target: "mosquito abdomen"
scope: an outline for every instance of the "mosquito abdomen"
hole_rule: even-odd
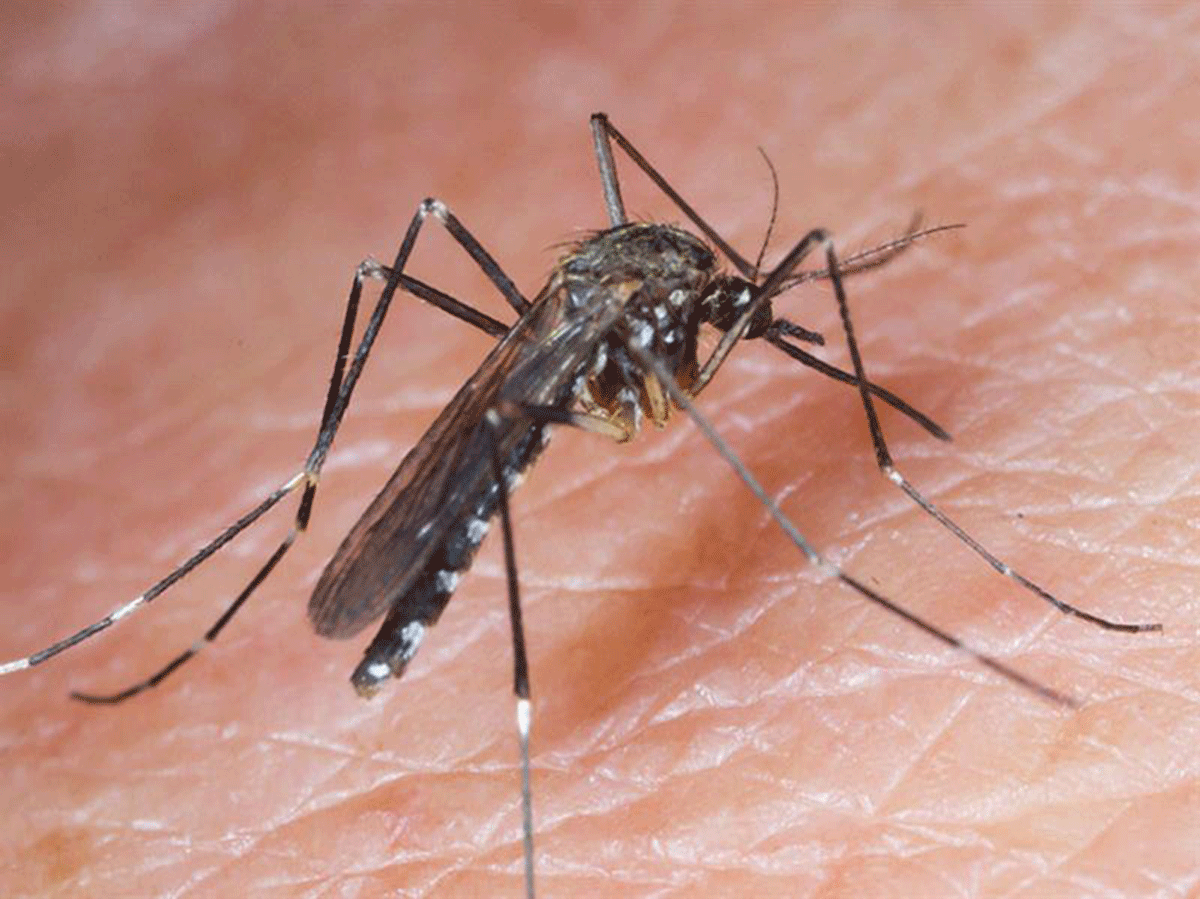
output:
[[[491,477],[475,498],[464,503],[461,515],[450,527],[410,588],[394,602],[376,636],[366,650],[363,659],[352,674],[351,681],[359,695],[370,696],[377,692],[387,679],[401,676],[418,650],[428,628],[436,623],[457,587],[462,575],[468,571],[499,507],[499,484]],[[550,431],[547,425],[530,425],[527,434],[521,438],[503,466],[505,488],[509,494],[517,487],[548,442]]]

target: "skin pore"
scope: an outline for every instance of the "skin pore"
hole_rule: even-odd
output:
[[[352,268],[367,253],[389,260],[419,199],[441,197],[531,296],[567,241],[605,222],[586,116],[602,109],[736,247],[753,257],[770,215],[770,181],[755,148],[761,144],[779,171],[781,198],[770,262],[812,225],[830,227],[846,252],[898,236],[912,212],[968,224],[846,284],[869,374],[948,427],[956,442],[940,445],[891,412],[883,422],[899,467],[968,530],[1019,570],[1071,602],[1118,620],[1163,620],[1165,635],[1117,636],[1062,618],[994,573],[878,476],[858,398],[762,345],[743,345],[698,403],[807,536],[865,583],[1086,704],[1074,714],[1045,705],[813,573],[683,416],[625,448],[588,434],[560,433],[513,502],[535,701],[533,748],[540,886],[545,895],[1178,895],[1196,889],[1198,603],[1194,574],[1197,253],[1200,165],[1185,87],[1196,74],[1195,18],[992,10],[837,14],[779,4],[747,18],[691,6],[599,13],[398,10],[355,21],[328,7],[272,18],[196,6],[188,22],[81,7],[17,27],[6,55],[5,352],[4,659],[36,649],[127,601],[297,469],[312,442]],[[308,593],[340,537],[489,346],[489,338],[414,302],[398,299],[325,473],[310,533],[221,639],[162,687],[115,710],[72,704],[69,689],[116,690],[154,670],[204,631],[287,531],[291,509],[280,511],[179,589],[88,647],[1,682],[5,757],[4,895],[520,895],[519,809],[502,558],[494,534],[405,677],[365,704],[346,681],[367,640],[319,641],[303,617]],[[432,228],[421,237],[413,273],[500,318],[507,308],[451,241]],[[827,284],[783,296],[778,310],[827,336],[826,359],[848,365]],[[618,158],[632,214],[679,218]]]

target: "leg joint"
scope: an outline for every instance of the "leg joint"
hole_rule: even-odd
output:
[[[356,271],[356,279],[361,282],[370,279],[385,281],[390,273],[390,269],[377,260],[372,257],[368,257],[358,264]]]
[[[420,213],[423,218],[432,215],[439,220],[444,223],[450,218],[450,212],[445,203],[438,199],[430,197],[423,200],[420,206]]]

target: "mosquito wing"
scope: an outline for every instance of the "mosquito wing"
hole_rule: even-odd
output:
[[[484,422],[485,413],[501,400],[518,405],[570,405],[576,385],[600,338],[618,318],[631,289],[599,294],[571,305],[563,279],[557,274],[516,324],[495,347],[416,444],[344,540],[322,574],[308,605],[308,615],[318,635],[334,638],[350,638],[404,599],[453,525],[460,521],[468,502],[480,498],[493,482],[492,440],[502,461],[510,460],[540,426],[521,416],[504,416],[494,432]]]

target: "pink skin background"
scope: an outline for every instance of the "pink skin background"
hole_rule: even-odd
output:
[[[540,886],[544,896],[1195,896],[1200,888],[1200,598],[1197,561],[1200,292],[1200,16],[1194,8],[1009,6],[841,11],[790,4],[341,8],[92,3],[4,22],[0,250],[4,413],[0,593],[4,658],[34,650],[125,602],[297,469],[313,438],[351,271],[368,253],[389,260],[419,199],[443,197],[531,296],[567,240],[605,223],[586,121],[604,109],[733,244],[754,255],[771,212],[762,145],[778,169],[782,192],[772,258],[814,224],[832,228],[846,252],[898,235],[913,211],[967,225],[848,285],[869,371],[951,429],[956,443],[940,445],[894,413],[883,416],[896,458],[913,480],[1004,558],[1068,600],[1118,619],[1164,621],[1163,635],[1117,636],[1059,616],[994,573],[878,477],[857,397],[760,345],[741,346],[701,405],[800,527],[847,570],[958,635],[1087,702],[1077,713],[1050,707],[815,574],[689,423],[620,447],[586,434],[562,433],[513,503],[535,690],[534,771]],[[333,643],[313,636],[303,614],[309,590],[342,534],[490,344],[488,338],[413,301],[394,309],[326,472],[311,533],[217,644],[161,688],[115,710],[71,704],[68,689],[114,690],[152,671],[203,632],[288,528],[285,508],[177,590],[89,647],[0,682],[0,893],[6,896],[520,896],[516,754],[500,544],[492,538],[405,678],[367,704],[346,683],[367,639]],[[431,227],[411,271],[503,318],[508,310],[448,239]],[[782,297],[779,309],[830,337],[826,358],[846,365],[827,284]],[[651,187],[624,167],[631,213],[678,219]]]

